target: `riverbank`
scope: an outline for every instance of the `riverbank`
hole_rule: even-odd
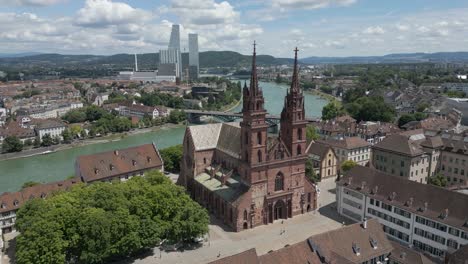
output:
[[[235,103],[228,106],[227,105],[227,109],[221,111],[226,112],[230,112],[235,109],[240,105],[241,101],[242,100],[237,100]]]
[[[340,106],[342,104],[341,100],[340,100],[336,97],[332,95],[325,93],[316,89],[311,89],[313,90],[304,90],[305,92],[319,97],[319,98],[324,99],[330,102],[333,102]]]
[[[24,150],[20,152],[0,154],[0,161],[2,161],[32,157],[38,155],[44,155],[74,148],[79,147],[95,144],[99,144],[119,141],[125,138],[125,137],[135,135],[153,132],[156,132],[163,129],[167,129],[178,128],[184,126],[181,124],[176,124],[168,123],[160,126],[138,129],[136,129],[121,133],[115,133],[109,134],[105,136],[82,140],[76,141],[70,144],[63,144],[47,147],[43,147]]]

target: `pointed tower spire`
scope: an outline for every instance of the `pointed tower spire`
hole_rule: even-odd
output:
[[[258,91],[258,82],[256,64],[256,43],[254,40],[253,47],[252,66],[251,76],[250,87],[250,91],[252,95],[257,95]]]
[[[295,51],[294,67],[293,72],[291,87],[291,92],[299,92],[300,90],[299,78],[298,69],[298,59],[297,55],[299,50],[298,50],[297,46],[294,51]]]

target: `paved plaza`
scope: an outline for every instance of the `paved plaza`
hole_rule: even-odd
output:
[[[163,263],[167,264],[176,263],[205,263],[244,251],[251,248],[256,248],[258,254],[262,255],[267,253],[271,250],[277,250],[287,245],[291,245],[304,240],[313,235],[336,229],[342,227],[343,223],[350,224],[351,222],[338,215],[335,206],[335,192],[334,194],[335,182],[332,180],[327,180],[319,184],[320,194],[318,202],[322,207],[316,211],[289,219],[283,221],[279,220],[272,224],[257,227],[253,229],[244,231],[237,233],[231,231],[224,226],[216,219],[212,219],[210,226],[208,241],[204,243],[202,247],[196,249],[171,252],[161,252],[157,248],[152,255],[130,261],[123,263],[135,263],[139,264],[156,263]]]

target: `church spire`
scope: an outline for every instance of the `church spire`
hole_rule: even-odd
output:
[[[253,47],[252,66],[251,76],[250,87],[250,91],[251,95],[257,95],[259,89],[258,86],[258,82],[256,64],[256,43],[254,40]]]
[[[294,51],[295,51],[294,67],[293,72],[291,87],[290,91],[292,92],[290,93],[298,92],[300,91],[300,87],[298,70],[298,59],[297,55],[299,50],[298,50],[297,46]]]

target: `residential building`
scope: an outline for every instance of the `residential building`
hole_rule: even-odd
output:
[[[360,137],[368,142],[372,145],[376,144],[382,141],[385,137],[394,134],[402,132],[398,127],[398,126],[392,123],[382,122],[362,121],[357,125],[356,132],[356,136]]]
[[[6,122],[7,116],[7,109],[5,108],[0,108],[0,127],[4,126]]]
[[[436,138],[426,138],[423,130],[414,130],[407,133],[403,133],[392,135],[372,147],[373,154],[372,159],[372,164],[374,168],[392,175],[399,176],[422,183],[426,183],[429,177],[434,175],[439,161],[440,151],[442,144],[441,140]]]
[[[445,91],[454,91],[463,92],[466,94],[468,94],[468,83],[460,82],[458,83],[443,83],[441,86],[441,88]]]
[[[9,123],[4,126],[5,127],[0,127],[0,144],[4,142],[2,141],[7,137],[11,136],[15,136],[20,139],[22,143],[24,143],[29,140],[30,141],[34,141],[36,134],[34,130],[29,128],[22,127],[16,122],[9,122]]]
[[[256,65],[256,53],[254,45],[250,87],[245,84],[243,88],[243,121],[239,123],[212,124],[187,127],[183,142],[184,153],[182,158],[179,184],[185,186],[193,198],[234,230],[239,231],[271,223],[277,220],[290,218],[316,208],[316,188],[305,175],[305,164],[307,159],[306,124],[304,105],[304,95],[299,85],[297,59],[297,50],[295,58],[293,80],[285,100],[285,104],[281,114],[281,136],[269,137],[266,119],[265,101],[262,90],[259,86]]]
[[[96,181],[107,181],[118,180],[125,181],[135,176],[141,176],[147,171],[156,169],[162,171],[164,171],[163,161],[157,148],[154,144],[145,144],[140,146],[88,155],[79,156],[76,160],[75,165],[75,175],[80,178],[83,182],[88,183]]]
[[[328,178],[336,179],[338,174],[338,167],[339,165],[337,157],[334,150],[328,145],[317,142],[311,142],[307,149],[308,158],[312,163],[312,167],[314,171],[314,174],[318,176],[320,180],[325,179],[330,179]]]
[[[189,48],[189,77],[191,81],[196,80],[198,79],[199,75],[199,55],[198,38],[198,34],[189,34],[188,36]]]
[[[399,243],[395,241],[390,240],[391,246],[392,244],[393,249],[391,253],[388,257],[388,264],[433,264],[436,262],[434,262],[430,259],[424,255]]]
[[[142,105],[132,104],[128,104],[130,105],[120,105],[119,108],[119,114],[123,116],[130,117],[135,117],[141,120],[142,119],[146,116],[151,117],[149,118],[154,119],[160,117],[166,117],[170,114],[167,108],[160,106],[154,107]]]
[[[350,116],[347,115],[343,116],[337,117],[331,120],[327,120],[320,122],[317,126],[320,133],[324,138],[340,138],[347,137],[355,135],[356,127],[356,120]]]
[[[47,134],[51,136],[53,138],[57,137],[61,139],[62,139],[62,134],[63,132],[67,127],[63,122],[57,119],[45,119],[47,120],[42,120],[37,123],[34,128],[35,132],[41,141],[46,134]]]
[[[447,133],[443,133],[440,137],[442,142],[438,144],[442,146],[440,157],[440,164],[437,169],[439,173],[445,176],[450,187],[457,186],[468,186],[468,151],[466,150],[468,147],[468,137],[462,134]]]
[[[468,196],[464,194],[447,190],[442,188],[409,180],[402,177],[393,176],[368,167],[356,166],[346,173],[337,183],[336,197],[338,214],[359,222],[365,219],[376,218],[383,226],[383,230],[394,240],[422,251],[434,257],[443,258],[446,253],[450,253],[468,243],[468,224],[467,220],[468,204]]]
[[[468,244],[463,246],[453,253],[449,254],[448,255],[446,258],[444,263],[447,264],[467,264],[468,262]]]
[[[339,139],[334,139],[318,140],[319,143],[325,144],[333,148],[338,160],[338,170],[339,170],[344,161],[350,160],[354,161],[358,164],[363,166],[367,166],[371,158],[371,144],[359,137],[347,137]]]
[[[362,223],[358,223],[334,230],[313,236],[304,241],[292,245],[288,245],[278,250],[270,251],[266,254],[258,256],[255,249],[251,249],[232,256],[226,257],[209,263],[211,264],[286,264],[321,264],[325,263],[350,264],[354,263],[359,264],[383,263],[402,264],[435,264],[432,261],[420,253],[391,241],[387,237],[380,224],[375,218]]]
[[[68,179],[68,180],[45,184],[41,184],[30,187],[25,188],[20,191],[16,192],[6,192],[0,195],[0,233],[7,233],[15,231],[16,214],[19,209],[23,204],[29,200],[36,198],[44,199],[52,194],[57,191],[70,189],[68,188],[81,182],[79,180],[78,178]]]

